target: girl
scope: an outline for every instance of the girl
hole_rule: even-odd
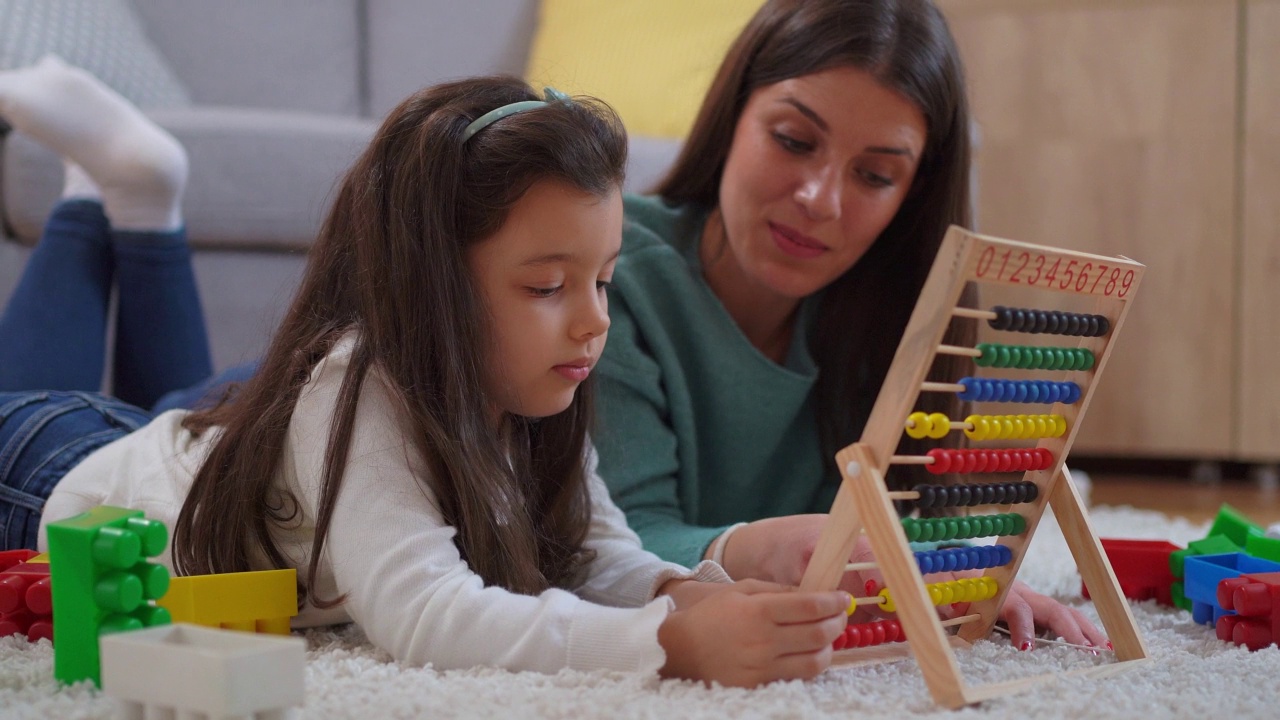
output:
[[[172,563],[184,575],[296,566],[304,604],[297,625],[356,621],[372,641],[403,662],[449,668],[485,665],[542,671],[612,668],[750,686],[775,679],[812,677],[830,663],[830,643],[844,626],[848,594],[787,592],[763,583],[727,585],[718,565],[702,562],[692,572],[643,552],[596,475],[587,436],[591,409],[590,375],[609,329],[605,293],[619,249],[625,137],[612,111],[591,101],[536,97],[518,80],[491,78],[445,84],[412,96],[393,111],[345,178],[310,257],[306,277],[258,372],[232,402],[194,413],[171,411],[152,419],[143,411],[87,393],[0,393],[0,480],[5,486],[6,542],[32,543],[31,527],[103,503],[138,508],[174,527]],[[100,180],[106,217],[115,223],[114,179],[120,166],[147,162],[150,155],[131,142],[129,155],[103,152],[113,142],[82,143],[78,134],[104,117],[144,138],[168,137],[81,71],[55,65],[0,79],[1,110],[19,131],[30,131]],[[116,233],[69,222],[52,226],[37,254],[60,241],[119,245]],[[143,232],[148,242],[176,232],[168,225]]]
[[[602,476],[647,548],[676,563],[719,560],[732,577],[799,583],[839,483],[834,454],[859,438],[947,226],[970,224],[970,122],[961,63],[944,18],[929,0],[770,0],[763,5],[729,50],[674,167],[652,197],[627,198],[623,249],[614,278],[612,340],[602,359],[599,446]],[[1106,642],[1085,616],[1018,583],[1002,608],[1017,646],[1029,650],[1037,622],[1075,644]],[[944,358],[935,368],[938,379],[962,377]],[[863,579],[850,572],[844,587],[861,589]],[[974,343],[954,330],[944,343]],[[941,394],[925,394],[922,403],[948,402]],[[864,542],[851,560],[867,560]]]

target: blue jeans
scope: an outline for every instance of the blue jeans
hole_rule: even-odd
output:
[[[0,549],[36,549],[38,527],[45,502],[55,486],[68,472],[93,451],[145,425],[152,417],[150,413],[117,400],[93,393],[77,392],[0,392]]]
[[[115,396],[135,406],[151,408],[163,394],[207,379],[212,371],[207,334],[184,230],[169,232],[128,232],[111,229],[100,203],[94,200],[76,199],[60,203],[50,215],[40,241],[28,260],[24,273],[0,319],[0,391],[35,390],[97,391],[103,384],[109,300],[113,283],[118,289],[112,388]]]

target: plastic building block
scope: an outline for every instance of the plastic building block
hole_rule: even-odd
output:
[[[1193,621],[1202,624],[1213,624],[1229,612],[1218,604],[1218,588],[1221,581],[1246,574],[1280,572],[1280,563],[1252,557],[1242,553],[1231,553],[1220,555],[1205,555],[1186,558],[1184,586],[1186,597],[1191,600]]]
[[[1174,602],[1172,589],[1175,579],[1170,567],[1170,555],[1180,550],[1178,546],[1163,540],[1137,540],[1104,538],[1100,541],[1120,585],[1123,595],[1127,598],[1138,601],[1154,599],[1159,603],[1172,606]],[[1088,590],[1082,583],[1082,593],[1087,600],[1090,596]]]
[[[285,710],[304,701],[305,642],[300,638],[286,638],[225,631],[186,624],[176,624],[102,637],[102,690],[123,704],[123,717],[195,717],[213,719],[250,718],[262,720],[286,717]]]
[[[234,630],[287,635],[290,630],[290,618],[298,614],[296,569],[276,570],[179,577],[171,578],[168,593],[156,603],[167,609],[173,621]]]
[[[1172,589],[1173,600],[1176,607],[1189,611],[1193,610],[1192,601],[1185,596],[1185,583],[1181,581],[1185,578],[1184,564],[1186,558],[1195,556],[1228,554],[1243,552],[1243,548],[1237,545],[1224,535],[1211,535],[1206,538],[1189,543],[1186,549],[1177,551],[1170,554],[1169,561],[1170,568],[1174,577],[1177,581]]]
[[[42,638],[53,641],[53,629],[50,566],[47,562],[30,561],[11,566],[0,572],[0,637],[23,633],[32,643]],[[35,556],[35,552],[23,551]]]
[[[37,552],[29,549],[19,549],[17,550],[0,551],[0,572],[7,570],[16,565],[28,562],[37,556]]]
[[[69,684],[87,678],[99,683],[99,635],[170,623],[168,611],[151,602],[164,595],[168,587],[168,569],[143,559],[161,554],[167,541],[167,530],[160,521],[145,519],[141,511],[105,506],[99,506],[77,516],[48,524],[47,529],[53,597],[53,613],[57,620],[58,635],[54,663],[54,677]]]
[[[1245,548],[1245,552],[1252,556],[1270,560],[1280,562],[1280,539],[1264,536],[1249,536],[1246,541]]]
[[[1262,537],[1265,533],[1264,529],[1247,518],[1238,510],[1227,504],[1220,505],[1220,507],[1214,522],[1209,531],[1208,536],[1219,535],[1224,535],[1239,547],[1244,548],[1249,537],[1254,536]]]
[[[1216,625],[1216,633],[1220,639],[1247,647],[1252,652],[1280,642],[1280,572],[1247,574],[1224,580],[1219,584],[1218,599],[1220,606],[1236,614],[1220,617]]]

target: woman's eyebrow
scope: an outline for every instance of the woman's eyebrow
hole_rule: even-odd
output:
[[[826,121],[815,111],[795,98],[789,96],[781,98],[781,102],[791,105],[817,125],[822,131],[827,132],[830,128]]]

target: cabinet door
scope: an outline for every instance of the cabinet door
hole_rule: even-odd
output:
[[[1134,258],[1149,268],[1074,447],[1077,453],[1118,456],[1227,456],[1232,448],[1235,291],[1233,279],[1239,257],[1232,234],[1236,192],[1237,10],[1235,0],[940,0],[961,49],[981,138],[977,152],[977,221],[980,232],[1029,242]]]
[[[1238,454],[1244,459],[1273,461],[1280,460],[1280,125],[1280,86],[1276,77],[1280,66],[1280,0],[1251,0],[1247,5],[1244,145],[1243,158],[1244,197],[1241,326],[1241,370],[1238,388],[1240,415]]]

